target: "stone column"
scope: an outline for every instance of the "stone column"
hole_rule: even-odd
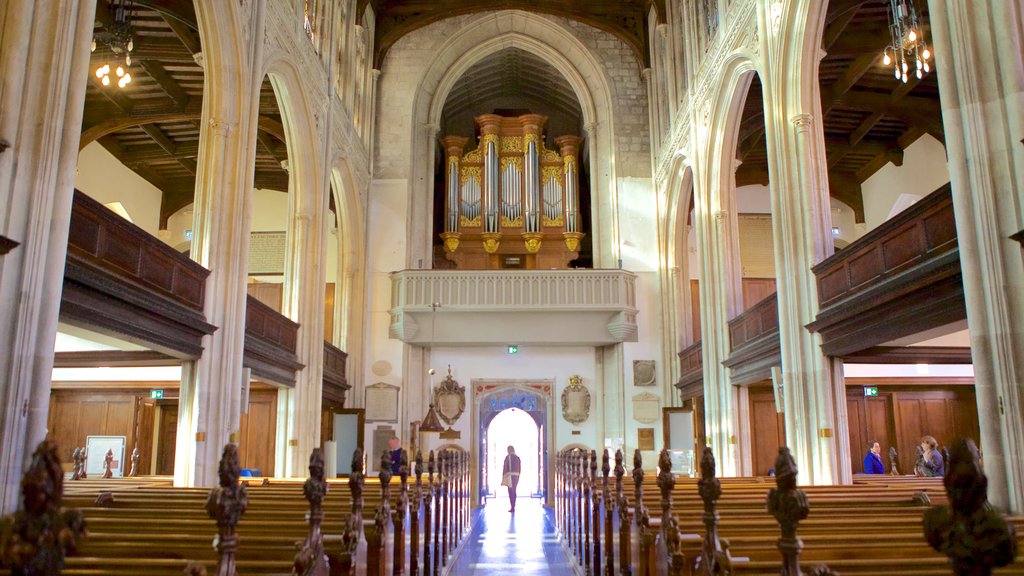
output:
[[[995,506],[1010,513],[1024,513],[1024,297],[1024,251],[1008,237],[1024,229],[1024,93],[1024,68],[1020,56],[1024,50],[1024,5],[1013,1],[963,3],[956,0],[929,0],[929,6],[940,93],[973,360],[984,466],[989,480],[989,499]]]
[[[700,253],[700,285],[701,333],[704,373],[706,435],[708,443],[714,448],[723,476],[733,476],[745,473],[738,444],[739,439],[737,391],[731,382],[729,371],[722,363],[728,358],[731,350],[728,323],[741,309],[741,276],[736,212],[732,204],[736,162],[727,158],[709,158],[706,163],[694,165],[695,208],[694,219],[697,246]]]
[[[54,345],[63,280],[71,208],[89,62],[89,52],[96,6],[96,0],[6,0],[0,7],[0,150],[0,219],[0,234],[21,244],[0,260],[0,341],[5,346],[0,356],[0,438],[0,513],[7,514],[17,509],[21,475],[35,447],[46,435]]]
[[[245,335],[247,260],[249,241],[250,202],[253,182],[259,90],[263,77],[259,74],[262,40],[249,43],[237,19],[242,17],[230,3],[199,3],[196,8],[204,44],[205,63],[203,125],[200,136],[193,218],[192,258],[211,271],[206,287],[204,311],[208,322],[219,327],[217,331],[203,340],[204,354],[196,363],[193,382],[195,398],[192,419],[179,419],[178,438],[194,439],[193,454],[186,457],[179,453],[185,443],[179,441],[177,457],[194,462],[194,469],[176,472],[176,482],[189,486],[213,486],[216,482],[219,459],[225,443],[231,442],[239,429],[243,355]],[[263,31],[261,8],[256,14],[252,29]],[[206,41],[217,37],[219,42]]]

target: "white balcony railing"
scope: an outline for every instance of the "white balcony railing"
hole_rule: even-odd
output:
[[[407,270],[392,273],[391,336],[409,343],[430,344],[488,344],[492,343],[581,344],[601,345],[637,339],[636,317],[635,274],[621,270],[456,271]]]

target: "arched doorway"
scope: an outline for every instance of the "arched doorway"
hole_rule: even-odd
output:
[[[491,381],[474,381],[474,388],[477,393],[477,419],[479,464],[476,487],[479,503],[484,503],[486,498],[504,494],[505,490],[500,488],[502,465],[509,445],[513,445],[521,459],[522,467],[518,495],[533,496],[546,499],[549,485],[547,461],[550,429],[549,412],[550,381],[535,383],[516,381],[500,384]]]
[[[540,434],[541,428],[528,413],[513,407],[504,410],[496,415],[491,421],[486,430],[486,455],[483,463],[486,493],[490,496],[502,497],[505,490],[501,489],[504,459],[509,445],[514,448],[521,461],[521,476],[516,492],[518,496],[532,496],[539,495],[542,484],[539,473],[540,469]]]

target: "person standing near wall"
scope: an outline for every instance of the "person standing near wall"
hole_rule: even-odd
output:
[[[876,441],[872,441],[869,445],[869,450],[864,459],[864,474],[885,474],[885,467],[880,457],[880,444]]]
[[[521,460],[515,453],[513,446],[507,446],[508,454],[505,459],[503,465],[503,472],[501,485],[508,487],[510,503],[510,508],[509,512],[515,513],[516,497],[516,491],[519,480],[521,469]]]

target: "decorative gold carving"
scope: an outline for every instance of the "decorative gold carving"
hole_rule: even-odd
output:
[[[486,134],[480,137],[480,150],[485,151],[490,143],[494,143],[497,145],[499,139],[496,134]]]
[[[478,215],[472,219],[470,219],[463,215],[460,215],[460,226],[465,227],[479,227],[481,224],[481,217],[482,216]]]
[[[503,228],[518,227],[523,225],[523,219],[522,214],[513,220],[502,214],[501,219],[501,225]]]
[[[446,249],[449,253],[454,253],[458,247],[461,235],[459,232],[445,232],[440,234]]]
[[[577,232],[563,232],[563,235],[567,249],[571,252],[577,252],[580,246],[580,242],[584,235],[583,233]]]
[[[530,142],[532,142],[536,145],[534,146],[539,148],[541,144],[541,138],[539,134],[526,134],[523,138],[522,149],[524,153],[528,150]]]
[[[482,168],[478,166],[467,166],[463,165],[460,169],[460,176],[461,184],[464,185],[470,180],[474,180],[479,183],[482,179]]]
[[[499,247],[500,243],[501,234],[493,232],[482,233],[483,243],[483,247],[488,254],[492,254],[496,253]]]
[[[458,166],[459,162],[459,160],[458,156],[453,155],[448,157],[448,160],[449,170],[452,165]]]
[[[546,216],[542,216],[542,225],[545,227],[561,227],[564,223],[564,219],[562,215],[559,215],[556,219],[551,219]]]
[[[558,181],[559,185],[564,185],[563,181],[564,173],[562,166],[544,166],[542,169],[542,173],[541,186],[546,185],[547,182],[553,178]]]
[[[465,388],[452,378],[451,367],[449,364],[447,376],[435,390],[433,396],[433,402],[437,409],[436,412],[442,421],[451,426],[460,418],[464,411],[466,406],[466,394]]]
[[[523,237],[525,247],[528,253],[535,254],[539,251],[542,243],[543,233],[535,232],[527,232],[522,234],[522,239]]]
[[[541,155],[541,161],[545,163],[561,163],[562,159],[558,152],[554,150],[543,148]]]
[[[500,169],[503,174],[509,164],[514,164],[519,172],[522,173],[522,168],[523,158],[520,156],[503,156],[500,160]]]
[[[582,385],[582,377],[578,375],[574,375],[569,378],[570,384],[564,389],[561,396],[562,414],[564,419],[571,424],[576,425],[586,421],[589,417],[591,402],[591,395],[588,389]]]
[[[524,138],[519,136],[500,137],[500,153],[522,153],[524,149]]]
[[[482,152],[480,148],[478,148],[469,152],[462,157],[462,162],[467,163],[482,163]]]
[[[563,159],[563,168],[567,175],[570,171],[570,167],[575,167],[576,162],[576,158],[573,156],[564,156]]]

